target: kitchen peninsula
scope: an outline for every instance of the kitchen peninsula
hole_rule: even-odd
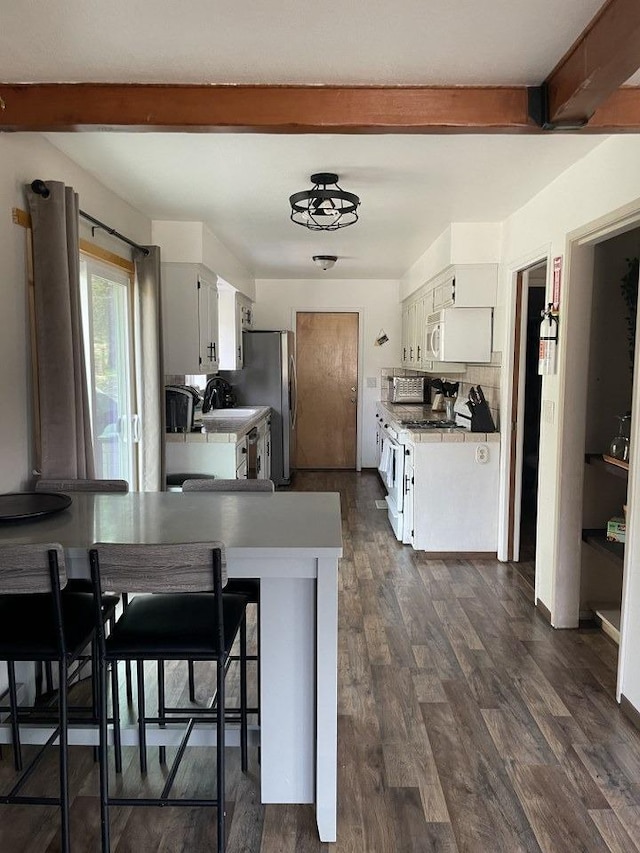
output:
[[[61,513],[32,522],[4,523],[0,529],[1,544],[60,542],[66,551],[69,576],[88,576],[87,550],[93,542],[172,543],[219,540],[225,543],[229,577],[258,577],[261,581],[261,697],[260,746],[261,798],[263,803],[314,803],[320,840],[336,841],[337,707],[337,569],[342,550],[340,502],[338,494],[296,492],[267,495],[195,493],[74,494],[71,506]],[[89,731],[86,742],[93,743]]]
[[[172,475],[180,472],[212,475],[224,479],[244,479],[251,473],[260,478],[271,478],[271,408],[267,406],[255,406],[250,408],[232,408],[216,409],[203,417],[204,426],[202,431],[182,433],[166,433],[166,446],[167,474]],[[250,472],[249,459],[250,451],[249,434],[256,430],[256,454],[253,463],[255,469]]]

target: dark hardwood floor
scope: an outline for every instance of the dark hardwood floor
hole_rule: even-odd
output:
[[[488,853],[606,851],[629,853],[640,849],[640,733],[622,716],[614,699],[617,647],[597,630],[553,631],[532,607],[530,587],[512,566],[494,561],[431,560],[394,540],[384,511],[374,508],[383,491],[375,473],[306,473],[297,477],[295,489],[340,491],[342,497],[345,553],[340,572],[339,694],[339,816],[337,845],[320,845],[311,806],[260,806],[257,755],[253,749],[248,776],[241,775],[236,750],[229,750],[229,853],[309,853],[323,850],[338,853],[421,853],[431,851]],[[113,853],[197,853],[215,848],[215,813],[202,809],[119,809],[112,814]],[[6,853],[53,853],[58,849],[56,808],[1,806],[0,811],[0,852]],[[99,851],[98,779],[90,748],[71,749],[73,850],[82,853]],[[214,783],[212,752],[195,748],[188,752],[178,790],[202,792]],[[128,790],[159,788],[163,773],[151,751],[148,778],[141,783],[134,748],[127,748],[122,786]],[[56,779],[56,755],[53,749],[29,789],[52,790]],[[0,765],[0,783],[5,791],[13,777],[10,750],[5,747]],[[173,687],[180,693],[186,676],[183,670]]]

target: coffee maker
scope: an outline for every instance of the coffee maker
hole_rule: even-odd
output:
[[[165,390],[166,416],[166,431],[170,433],[182,433],[191,432],[194,428],[195,413],[201,399],[200,395],[197,389],[191,386],[183,385],[166,385]]]
[[[202,409],[203,415],[212,409],[231,408],[236,405],[236,398],[231,385],[228,381],[220,377],[214,377],[208,381],[205,388]]]

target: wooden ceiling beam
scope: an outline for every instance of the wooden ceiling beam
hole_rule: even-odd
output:
[[[545,81],[548,98],[547,126],[556,128],[568,125],[579,126],[589,121],[596,112],[640,67],[640,3],[636,0],[608,0],[571,48]]]
[[[535,132],[539,130],[528,114],[527,91],[525,87],[364,87],[124,84],[0,84],[0,131],[61,131],[98,130],[211,132],[215,131],[301,133],[360,133]]]
[[[522,87],[386,87],[224,86],[149,84],[0,84],[0,131],[98,131],[318,133],[542,133],[542,128],[529,115],[529,89]],[[598,107],[582,133],[640,132],[640,87],[622,87]]]

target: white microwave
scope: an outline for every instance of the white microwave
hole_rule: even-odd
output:
[[[491,362],[492,336],[492,308],[468,308],[450,307],[428,315],[426,327],[426,348],[429,359],[442,362],[460,362],[487,363]]]

